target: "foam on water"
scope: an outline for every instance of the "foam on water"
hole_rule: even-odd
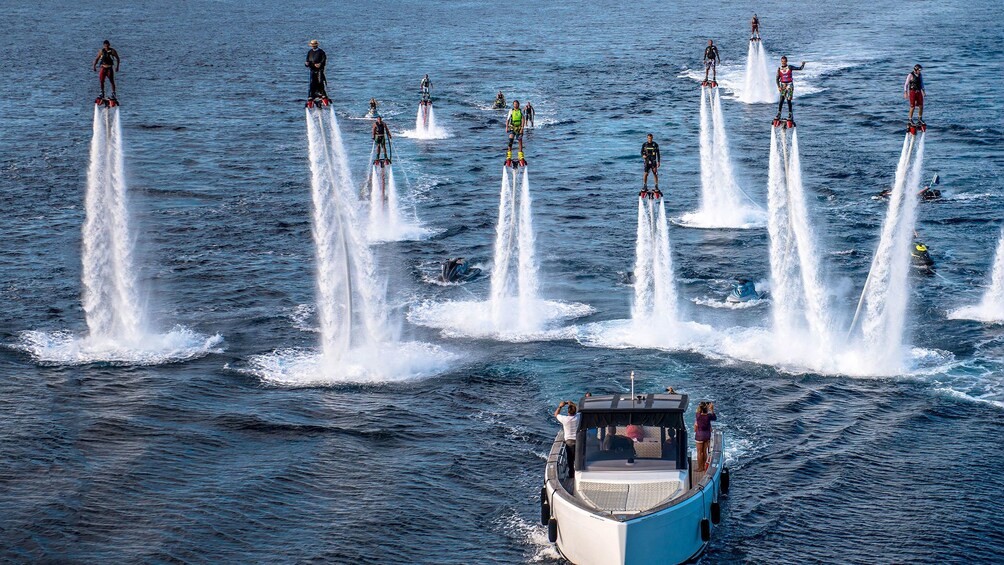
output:
[[[42,331],[27,331],[20,333],[18,341],[13,347],[29,354],[40,363],[58,365],[77,365],[99,363],[107,363],[115,365],[155,365],[185,361],[201,357],[209,353],[221,353],[222,335],[205,336],[182,326],[176,326],[166,333],[149,333],[126,340],[102,338],[91,336],[79,337],[65,331],[46,332]]]
[[[460,357],[435,345],[419,342],[398,342],[394,341],[367,345],[353,348],[345,353],[336,363],[316,351],[296,349],[285,349],[250,357],[247,366],[239,368],[240,372],[253,375],[266,382],[286,386],[320,386],[351,383],[380,383],[397,382],[434,376],[448,370]]]
[[[562,322],[592,314],[595,310],[588,305],[572,302],[538,299],[530,301],[521,301],[517,298],[507,298],[498,303],[490,301],[469,301],[421,302],[410,309],[407,318],[412,323],[442,330],[442,336],[456,338],[480,338],[511,342],[525,342],[570,339],[575,336],[575,328],[563,327]],[[520,314],[523,308],[530,308],[534,314],[529,320]]]

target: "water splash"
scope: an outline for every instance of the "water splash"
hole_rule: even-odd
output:
[[[887,215],[882,228],[880,239],[861,298],[864,313],[861,317],[861,330],[864,343],[872,349],[876,365],[890,371],[900,370],[904,362],[903,343],[906,321],[911,263],[910,252],[915,227],[917,202],[916,194],[919,188],[924,149],[924,133],[919,136],[907,134],[902,147]]]
[[[338,382],[376,382],[421,377],[441,372],[455,359],[454,355],[429,344],[398,341],[389,321],[382,283],[376,275],[372,254],[360,231],[359,214],[346,152],[334,110],[306,110],[313,209],[313,237],[316,249],[317,313],[320,329],[320,353],[288,349],[253,357],[244,371],[279,384],[308,386]]]
[[[413,210],[406,214],[399,195],[393,165],[373,165],[370,172],[369,187],[369,218],[367,234],[370,241],[379,242],[417,240],[428,236],[432,232],[423,227],[416,217]]]
[[[617,320],[584,325],[578,329],[577,338],[583,345],[618,348],[637,347],[667,349],[697,349],[712,337],[711,327],[691,322],[683,322],[678,319],[678,302],[664,200],[639,197],[637,215],[634,297],[630,320]]]
[[[986,290],[981,301],[978,305],[960,308],[950,313],[948,317],[952,319],[969,319],[991,323],[999,323],[1004,322],[1004,230],[1002,230],[996,249],[989,285]]]
[[[515,169],[504,167],[502,173],[489,298],[487,302],[467,301],[452,301],[444,303],[427,302],[416,306],[409,311],[409,320],[417,324],[443,329],[448,336],[489,337],[509,341],[525,341],[570,338],[574,330],[556,327],[556,322],[592,313],[592,308],[583,304],[546,300],[539,297],[539,269],[536,258],[535,237],[532,221],[532,199],[527,168]]]
[[[444,128],[438,124],[433,104],[425,105],[420,104],[417,112],[414,130],[408,130],[399,134],[403,137],[421,140],[432,140],[445,139],[450,137],[449,132]]]
[[[678,223],[687,227],[710,228],[743,228],[762,227],[765,222],[764,212],[740,187],[735,176],[718,88],[702,87],[700,109],[700,151],[702,196],[700,209],[682,216]]]
[[[768,63],[769,58],[761,40],[749,42],[743,87],[738,97],[739,101],[749,104],[760,103],[776,103],[778,98],[778,92],[773,78],[770,73]]]
[[[22,332],[17,347],[44,363],[61,364],[79,364],[106,362],[118,364],[147,365],[186,360],[214,351],[222,341],[221,335],[203,336],[179,325],[163,335],[151,331],[149,316],[141,296],[134,259],[134,236],[131,231],[122,132],[118,107],[95,106],[85,200],[86,215],[82,230],[82,303],[89,334],[81,339],[63,331],[52,332],[32,331]]]

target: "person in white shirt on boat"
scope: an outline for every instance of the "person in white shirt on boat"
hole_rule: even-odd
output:
[[[554,413],[555,418],[561,423],[564,433],[564,438],[569,469],[573,473],[576,441],[576,436],[578,431],[581,415],[577,414],[577,407],[575,403],[568,400],[560,402]],[[561,409],[567,405],[567,415],[561,414]]]

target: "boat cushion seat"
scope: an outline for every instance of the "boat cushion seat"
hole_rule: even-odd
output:
[[[662,504],[677,496],[682,489],[682,484],[678,481],[663,481],[639,483],[611,483],[587,481],[580,481],[577,485],[577,493],[588,503],[598,509],[610,512],[639,512],[653,508]]]

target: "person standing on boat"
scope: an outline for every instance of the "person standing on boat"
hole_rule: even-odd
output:
[[[714,409],[714,403],[705,402],[701,401],[698,406],[694,424],[697,453],[697,470],[702,472],[705,471],[708,465],[708,450],[712,434],[712,426],[711,422],[717,419]]]
[[[566,447],[566,455],[570,474],[574,473],[574,462],[577,433],[581,417],[577,412],[577,407],[574,402],[566,400],[560,403],[554,413],[555,418],[561,423],[564,431],[564,439]],[[563,415],[559,412],[567,405],[567,415]]]

